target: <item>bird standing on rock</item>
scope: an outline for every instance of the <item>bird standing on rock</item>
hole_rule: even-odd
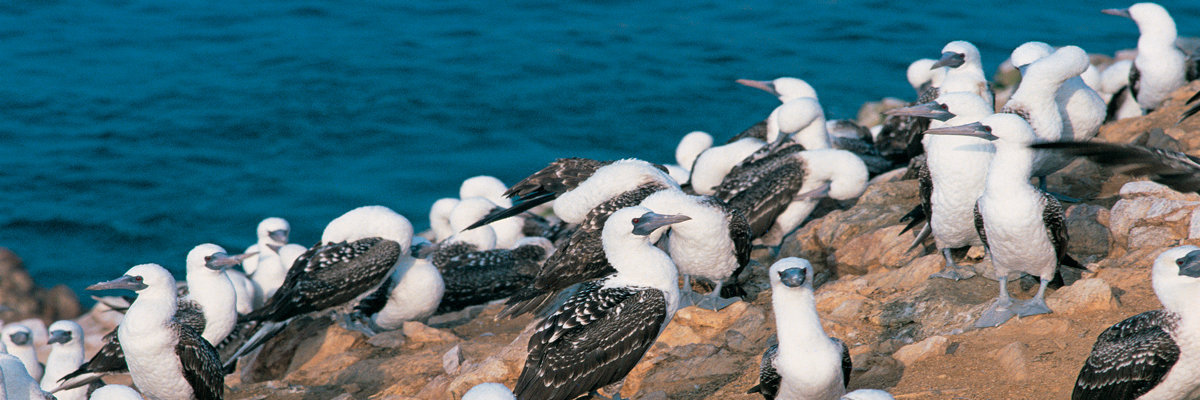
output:
[[[622,380],[635,366],[673,317],[679,303],[678,273],[670,257],[654,245],[669,225],[689,220],[686,215],[660,215],[644,207],[627,207],[612,213],[603,227],[603,248],[616,273],[599,280],[587,282],[556,311],[539,323],[528,344],[529,353],[514,390],[519,400],[565,400],[591,393]]]
[[[836,400],[846,393],[852,367],[848,349],[841,340],[827,336],[822,327],[816,307],[813,284],[814,271],[810,263],[802,258],[788,257],[775,262],[770,268],[768,274],[771,282],[772,306],[775,315],[778,343],[768,348],[763,354],[760,371],[760,383],[751,389],[748,393],[759,393],[767,400],[779,399]]]

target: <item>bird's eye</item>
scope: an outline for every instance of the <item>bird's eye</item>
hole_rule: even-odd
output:
[[[992,132],[992,128],[989,126],[984,125],[983,128],[985,132],[990,133]]]
[[[207,263],[207,261],[211,261],[212,260],[212,256],[205,256],[204,259]]]
[[[135,276],[134,279],[138,282],[142,282],[143,280],[144,279],[140,276]]]
[[[636,224],[640,223],[640,218],[634,218],[633,220],[632,218],[632,223]]]
[[[1182,267],[1184,263],[1182,258],[1178,259],[1176,261],[1177,266],[1178,266]]]
[[[940,108],[944,110],[948,110],[948,106],[944,104],[939,104]]]

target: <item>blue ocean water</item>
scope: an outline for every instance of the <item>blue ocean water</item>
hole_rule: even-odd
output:
[[[1078,45],[1092,52],[1109,53],[1136,45],[1137,29],[1131,21],[1099,13],[1099,8],[1128,6],[1121,3],[1018,1],[975,3],[945,0],[919,2],[869,1],[741,2],[607,1],[567,4],[555,1],[382,3],[327,0],[240,2],[138,0],[70,2],[14,0],[0,3],[0,242],[22,256],[40,285],[64,283],[75,289],[116,276],[135,263],[157,262],[182,275],[184,255],[195,244],[213,241],[237,252],[253,242],[256,223],[267,215],[290,219],[295,243],[313,244],[326,222],[356,205],[384,204],[409,217],[419,229],[426,227],[428,206],[438,197],[455,196],[461,179],[487,173],[512,183],[557,157],[638,158],[670,162],[677,139],[691,130],[706,130],[722,140],[766,116],[777,100],[734,83],[737,78],[801,77],[818,89],[828,117],[852,117],[860,104],[886,96],[912,97],[903,70],[914,58],[936,57],[945,42],[963,38],[980,46],[988,71],[1001,62],[1012,48],[1028,40]],[[1200,2],[1165,2],[1185,36],[1199,36]]]

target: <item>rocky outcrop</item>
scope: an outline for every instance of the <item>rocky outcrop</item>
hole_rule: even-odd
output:
[[[48,324],[56,320],[74,318],[82,313],[80,303],[74,292],[64,285],[59,285],[48,289],[37,286],[20,258],[8,248],[0,248],[0,307],[0,320],[11,322],[32,318],[37,318]]]

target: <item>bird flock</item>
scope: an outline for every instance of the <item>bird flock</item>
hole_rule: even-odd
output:
[[[1045,178],[1080,155],[1143,175],[1183,192],[1200,192],[1200,159],[1168,150],[1092,142],[1103,122],[1140,115],[1160,107],[1172,92],[1200,75],[1200,62],[1177,49],[1175,23],[1164,8],[1151,2],[1102,12],[1132,19],[1140,32],[1137,57],[1101,68],[1079,47],[1030,42],[1014,48],[1010,60],[1023,78],[1000,102],[983,70],[979,51],[968,41],[946,43],[938,58],[915,60],[906,72],[918,101],[888,111],[881,125],[864,128],[849,120],[826,120],[815,89],[799,78],[736,81],[771,94],[781,101],[764,120],[718,145],[707,132],[685,134],[675,151],[675,163],[662,165],[642,160],[559,159],[510,187],[492,176],[464,180],[457,198],[438,199],[430,208],[431,231],[418,237],[407,218],[381,205],[356,208],[326,224],[320,242],[308,248],[289,243],[290,224],[282,218],[266,218],[257,226],[255,243],[239,254],[206,242],[187,255],[185,284],[159,264],[142,264],[88,289],[133,291],[137,297],[98,296],[99,303],[125,315],[92,358],[84,358],[83,329],[74,321],[8,323],[0,332],[0,399],[222,399],[225,376],[299,317],[325,314],[347,328],[369,335],[481,305],[503,302],[498,319],[534,314],[527,359],[513,387],[491,382],[470,389],[462,399],[572,399],[583,396],[619,398],[622,382],[681,308],[690,306],[719,310],[741,299],[744,281],[757,270],[769,278],[777,341],[763,353],[758,384],[748,390],[769,399],[891,399],[885,390],[863,389],[847,393],[852,365],[846,344],[824,332],[814,299],[815,269],[807,260],[787,256],[766,267],[750,259],[753,248],[766,248],[775,259],[784,240],[818,210],[823,199],[854,200],[875,180],[918,179],[921,203],[907,215],[908,229],[920,229],[910,251],[932,238],[946,265],[930,279],[962,280],[976,273],[957,264],[952,250],[982,245],[995,267],[1000,293],[975,321],[976,328],[996,327],[1013,318],[1053,312],[1044,300],[1045,289],[1071,283],[1085,269],[1065,251],[1069,240],[1061,202],[1077,200],[1047,190]],[[1078,376],[1072,399],[1200,399],[1200,307],[1193,306],[1200,291],[1200,247],[1182,246],[1163,251],[1152,264],[1150,282],[1164,308],[1131,317],[1102,332]],[[1041,281],[1032,300],[1013,299],[1005,283],[1018,273]],[[102,377],[128,372],[136,388],[103,384]],[[43,368],[34,345],[40,341],[51,347]],[[1180,121],[1200,111],[1198,102],[1180,116]]]

